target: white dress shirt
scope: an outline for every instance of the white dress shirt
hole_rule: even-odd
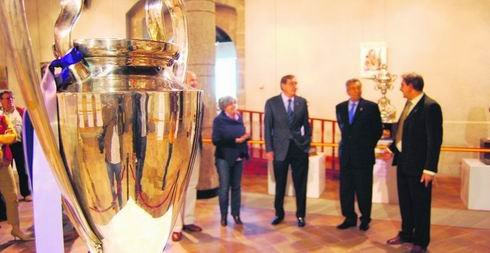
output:
[[[291,110],[294,111],[294,103],[295,97],[293,96],[294,97],[289,97],[283,93],[281,93],[281,97],[287,113],[288,109],[288,106],[290,98],[291,100]]]
[[[110,152],[111,154],[110,159],[110,163],[113,164],[117,164],[121,163],[120,146],[118,131],[118,125],[116,124],[114,124],[113,128],[113,132],[111,142],[111,148]]]
[[[146,96],[144,95],[142,95],[140,99],[140,109],[141,113],[140,117],[141,123],[141,137],[146,137],[147,133],[146,118]]]
[[[411,104],[409,108],[408,109],[407,117],[408,117],[413,109],[418,103],[421,99],[423,97],[424,93],[422,93],[415,97],[411,100],[410,99]],[[399,151],[402,152],[402,140],[399,141],[396,146]]]

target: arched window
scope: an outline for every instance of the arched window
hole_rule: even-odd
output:
[[[221,97],[226,96],[230,96],[237,97],[237,55],[235,46],[231,39],[229,35],[220,28],[216,27],[216,46],[215,79],[215,93],[217,101]]]

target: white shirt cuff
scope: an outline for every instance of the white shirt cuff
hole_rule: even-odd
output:
[[[436,173],[430,170],[423,170],[423,173],[433,176],[437,175],[436,174]]]

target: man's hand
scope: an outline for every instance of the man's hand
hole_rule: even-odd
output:
[[[392,158],[393,156],[393,155],[392,151],[388,148],[387,148],[385,149],[384,150],[382,155],[382,159],[384,160],[388,160]]]
[[[267,152],[266,155],[267,160],[272,161],[273,161],[274,157],[274,153],[272,152]]]
[[[420,182],[425,184],[425,187],[428,187],[429,183],[433,181],[434,177],[435,176],[426,173],[422,173],[422,174]]]
[[[242,143],[246,141],[250,138],[250,134],[248,133],[246,133],[240,137],[235,139],[235,142],[238,143]]]
[[[241,138],[243,138],[244,142],[245,141],[251,138],[250,133],[246,132]]]
[[[384,129],[382,133],[382,138],[390,138],[391,136],[391,131],[387,129]]]

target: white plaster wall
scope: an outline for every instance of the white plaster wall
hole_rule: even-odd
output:
[[[247,109],[262,110],[267,98],[279,93],[279,80],[281,76],[291,73],[298,77],[300,94],[308,99],[312,116],[323,118],[335,118],[335,104],[346,99],[344,85],[347,79],[359,76],[359,54],[360,42],[385,41],[388,47],[388,65],[391,72],[399,75],[405,72],[414,71],[421,73],[426,81],[426,93],[442,104],[445,122],[444,145],[477,146],[480,138],[490,136],[490,42],[490,1],[484,0],[309,0],[302,1],[282,0],[246,0],[246,26],[245,88]],[[462,157],[475,157],[476,154],[442,153],[440,173],[459,176],[459,164]],[[395,89],[388,94],[400,113],[404,101],[398,89],[400,79],[397,79]],[[381,96],[373,90],[373,81],[364,80],[364,98],[375,100]]]

